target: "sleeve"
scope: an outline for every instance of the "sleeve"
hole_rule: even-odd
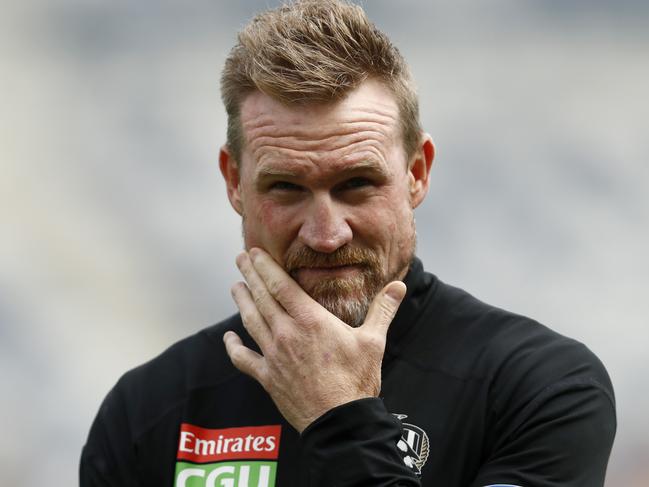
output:
[[[355,486],[392,487],[416,487],[421,485],[415,473],[405,464],[397,444],[401,437],[402,429],[400,422],[387,411],[381,399],[375,398],[368,398],[351,402],[337,407],[329,411],[306,428],[302,434],[302,454],[301,485],[310,487],[325,486],[350,487]]]
[[[90,430],[89,436],[81,454],[79,474],[80,478],[80,487],[135,487],[140,485],[138,478],[135,457],[135,449],[132,441],[128,419],[121,394],[116,386],[107,396],[102,404]]]
[[[477,487],[508,484],[524,487],[600,487],[604,485],[606,468],[616,429],[615,405],[611,387],[602,365],[600,381],[589,375],[565,378],[545,388],[522,406],[510,405],[508,414],[503,414],[496,423],[493,448],[470,487]]]

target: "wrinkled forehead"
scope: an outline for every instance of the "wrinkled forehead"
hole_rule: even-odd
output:
[[[281,136],[315,140],[355,131],[375,132],[394,141],[399,137],[399,109],[394,96],[391,91],[379,82],[371,80],[365,82],[342,99],[331,103],[310,103],[287,105],[258,91],[250,93],[243,101],[241,105],[240,119],[246,144],[253,144],[261,137]]]

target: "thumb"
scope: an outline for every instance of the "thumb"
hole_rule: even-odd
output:
[[[365,320],[362,326],[365,328],[371,329],[383,335],[387,335],[387,330],[397,311],[406,293],[406,285],[400,281],[392,281],[381,290],[374,299],[369,309]]]
[[[246,347],[242,342],[240,337],[232,331],[229,331],[224,334],[223,339],[227,353],[232,363],[237,369],[253,378],[261,383],[262,379],[263,364],[264,358],[256,352]]]

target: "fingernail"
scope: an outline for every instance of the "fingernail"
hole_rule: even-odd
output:
[[[386,292],[388,296],[396,301],[401,301],[405,295],[406,287],[404,283],[401,283],[401,285],[394,285],[390,286]]]
[[[239,253],[236,258],[235,261],[238,267],[241,268],[241,267],[246,256],[247,255],[245,251]]]

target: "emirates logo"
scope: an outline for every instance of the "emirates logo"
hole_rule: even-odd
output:
[[[281,429],[281,425],[254,426],[218,429],[209,429],[183,422],[180,430],[174,487],[214,487],[218,486],[241,487],[275,487],[276,477]]]

